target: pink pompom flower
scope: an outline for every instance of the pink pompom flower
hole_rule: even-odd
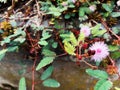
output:
[[[92,5],[88,8],[93,12],[96,10],[96,5]]]
[[[80,30],[80,32],[83,32],[85,36],[86,37],[87,37],[91,34],[90,29],[90,27],[86,26],[82,26]]]
[[[64,6],[67,6],[69,4],[66,2],[62,2],[63,7]]]
[[[117,6],[120,6],[120,0],[117,1]]]
[[[72,0],[73,3],[77,2],[75,1],[77,0]]]
[[[106,44],[103,42],[96,42],[88,49],[93,50],[95,50],[95,54],[91,56],[91,59],[97,61],[101,62],[99,61],[101,61],[109,55],[109,50],[107,44]]]

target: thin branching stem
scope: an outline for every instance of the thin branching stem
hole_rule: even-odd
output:
[[[87,65],[94,69],[98,68],[98,67],[91,64],[84,60],[81,60],[81,62],[83,62]]]
[[[107,25],[106,22],[101,18],[101,22],[106,29],[107,31],[110,34],[111,37],[111,34],[114,35],[120,41],[120,36],[119,36],[113,32]],[[110,33],[112,33],[110,34]]]
[[[35,56],[34,63],[32,67],[32,90],[35,90],[35,68],[37,60],[38,55],[36,51],[35,52]]]

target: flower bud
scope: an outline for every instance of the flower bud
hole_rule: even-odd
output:
[[[80,56],[79,54],[78,59],[81,60],[82,58],[81,54]]]
[[[95,54],[95,50],[88,50],[88,55],[91,56],[89,55],[94,55]]]
[[[82,46],[83,49],[87,49],[88,48],[88,44],[86,43],[85,42]]]

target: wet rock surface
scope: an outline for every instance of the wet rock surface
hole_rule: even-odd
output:
[[[93,90],[93,88],[97,80],[98,79],[95,79],[85,73],[85,68],[89,68],[85,66],[84,63],[81,63],[80,66],[76,65],[76,63],[69,61],[70,60],[66,61],[65,62],[64,58],[59,58],[53,63],[54,69],[54,71],[51,77],[52,78],[53,78],[60,82],[61,86],[58,88],[51,88],[45,87],[41,84],[36,85],[35,90]],[[0,89],[1,90],[18,90],[18,85],[19,81],[22,76],[25,76],[27,81],[27,90],[31,90],[31,79],[32,75],[31,74],[31,70],[33,62],[34,61],[28,60],[24,60],[24,55],[22,55],[19,53],[10,53],[5,56],[5,57],[0,63],[0,87],[5,89]],[[40,72],[36,72],[35,75],[36,75],[35,77],[37,81],[40,80]],[[120,86],[120,82],[119,80],[114,82],[114,86],[118,87]],[[26,73],[23,74],[22,75],[20,71],[26,69],[27,69]],[[113,90],[115,89],[110,89]]]
[[[0,87],[2,88],[6,88],[4,89],[7,90],[17,90],[19,81],[22,76],[25,76],[27,80],[28,85],[30,86],[31,84],[31,76],[32,78],[31,74],[32,66],[33,61],[29,60],[31,61],[27,61],[23,59],[23,57],[24,55],[20,53],[7,53],[5,57],[0,63]],[[37,78],[38,76],[37,72],[35,75],[36,75],[36,79],[39,79]],[[27,71],[24,70],[28,69],[27,70]],[[27,89],[30,90],[30,88]],[[3,90],[5,90],[3,89],[1,89]]]

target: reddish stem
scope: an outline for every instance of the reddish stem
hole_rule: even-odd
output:
[[[115,62],[113,60],[109,55],[108,57],[109,59],[112,64],[112,66],[115,66]]]
[[[34,40],[31,36],[29,32],[28,33],[26,29],[26,34],[28,39],[30,43],[30,45],[33,49],[34,47],[34,52],[35,56],[34,61],[32,68],[32,90],[35,90],[35,68],[38,57],[38,50],[37,52],[38,48],[37,50],[35,46],[38,46],[36,47],[40,48],[38,45],[38,40]]]
[[[61,57],[62,56],[67,55],[67,53],[63,53],[63,54],[58,55],[55,57]]]
[[[37,59],[37,52],[35,52],[35,58],[34,63],[32,67],[32,90],[35,90],[35,67]]]
[[[120,41],[120,37],[111,30],[107,25],[105,21],[101,18],[101,22],[106,29],[107,31],[110,35],[112,34],[113,35]],[[111,33],[111,34],[110,34],[110,33]]]

